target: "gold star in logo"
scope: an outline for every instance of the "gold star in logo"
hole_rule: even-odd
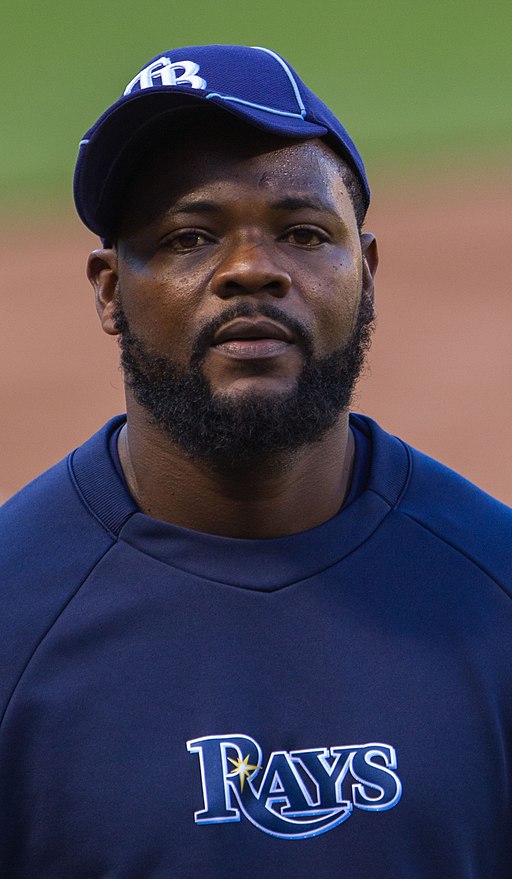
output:
[[[248,763],[249,755],[246,755],[243,760],[231,758],[227,759],[236,767],[229,774],[230,776],[234,776],[238,775],[240,779],[240,786],[242,792],[243,790],[245,779],[250,777],[255,771],[261,769],[261,766]]]

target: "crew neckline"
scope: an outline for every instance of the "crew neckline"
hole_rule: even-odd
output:
[[[350,424],[350,429],[354,442],[354,462],[348,490],[342,506],[347,507],[359,496],[366,487],[370,470],[371,450],[370,436],[368,429],[362,429],[362,425],[355,421]],[[127,491],[131,492],[122,466],[118,448],[118,441],[125,422],[121,422],[110,434],[108,446],[110,455],[115,468]]]
[[[355,428],[368,434],[372,448],[370,472],[366,489],[351,503],[326,522],[307,531],[272,539],[246,539],[225,537],[198,532],[151,518],[140,511],[116,469],[109,451],[111,436],[124,422],[126,416],[118,416],[70,456],[70,472],[76,488],[93,516],[115,538],[167,565],[200,577],[226,585],[266,591],[273,591],[309,577],[332,566],[353,552],[371,536],[398,501],[407,481],[409,462],[406,446],[399,440],[385,433],[368,417],[350,414],[351,422]]]

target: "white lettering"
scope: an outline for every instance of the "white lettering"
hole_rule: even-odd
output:
[[[169,86],[186,85],[195,89],[205,89],[207,85],[206,80],[197,75],[200,68],[196,62],[186,60],[184,61],[171,63],[168,57],[163,56],[146,67],[131,80],[124,90],[124,96],[131,94],[138,84],[139,90],[147,89],[156,86]]]

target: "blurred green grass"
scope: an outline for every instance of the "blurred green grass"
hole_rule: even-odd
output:
[[[256,3],[196,1],[189,4],[155,0],[143,7],[140,0],[36,3],[19,1],[3,8],[1,24],[0,80],[2,84],[2,136],[0,140],[0,189],[4,208],[22,200],[69,198],[73,167],[79,138],[101,112],[117,97],[128,80],[154,54],[174,46],[213,42],[268,46],[282,53],[343,120],[359,146],[372,174],[415,167],[426,173],[433,167],[470,161],[503,163],[510,154],[512,115],[510,108],[512,7],[511,0],[485,3],[472,0],[363,2],[332,0],[321,2],[260,0]]]

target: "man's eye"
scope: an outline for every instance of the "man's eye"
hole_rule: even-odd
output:
[[[283,236],[284,240],[295,245],[312,247],[317,246],[323,243],[327,240],[327,236],[318,230],[307,227],[297,227],[290,230]]]
[[[209,243],[210,239],[203,233],[191,230],[191,231],[182,232],[172,237],[168,243],[175,251],[185,251],[192,250],[205,244]]]

